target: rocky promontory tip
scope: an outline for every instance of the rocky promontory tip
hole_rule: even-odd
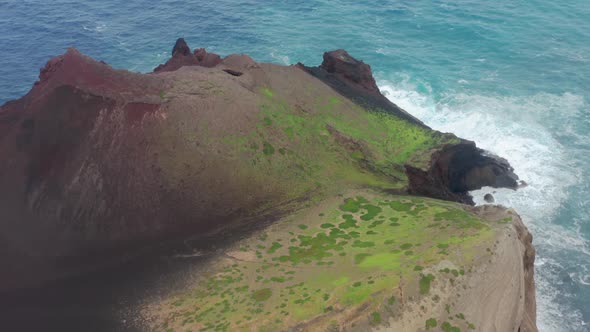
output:
[[[380,91],[372,74],[371,67],[367,64],[352,57],[343,49],[336,50],[324,53],[323,57],[323,61],[320,67],[329,73],[337,76],[341,76],[343,80],[348,80],[359,86],[359,88],[376,94],[380,94]]]
[[[345,50],[341,49],[324,53],[322,65],[315,67],[310,67],[298,62],[297,67],[302,69],[331,87],[339,93],[361,105],[373,111],[391,113],[412,123],[427,128],[425,124],[418,119],[399,107],[393,103],[380,93],[372,73],[371,67],[363,62],[356,59],[348,54]]]

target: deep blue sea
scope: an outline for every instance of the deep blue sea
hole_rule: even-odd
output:
[[[72,46],[115,67],[144,72],[149,71],[168,58],[176,38],[185,37],[192,48],[203,47],[220,54],[247,53],[257,60],[286,64],[301,62],[310,65],[320,64],[324,50],[343,48],[371,65],[382,90],[394,102],[438,130],[452,132],[508,159],[529,186],[518,191],[499,190],[495,195],[498,203],[516,208],[534,234],[537,251],[536,272],[539,327],[541,331],[590,331],[590,0],[508,0],[483,1],[469,0],[409,0],[387,1],[365,0],[343,1],[314,0],[238,1],[160,0],[95,1],[85,0],[0,0],[0,103],[19,97],[28,91],[46,60]],[[473,192],[478,202],[490,189]]]

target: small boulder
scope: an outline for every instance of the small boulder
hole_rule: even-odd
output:
[[[494,203],[495,201],[495,199],[493,195],[488,193],[484,196],[484,200],[488,203]]]
[[[216,54],[207,52],[204,48],[199,48],[194,51],[194,55],[198,61],[198,65],[200,66],[207,67],[211,68],[217,66],[222,61],[220,56]]]
[[[213,53],[209,53],[203,48],[196,49],[193,53],[190,48],[183,38],[179,38],[176,42],[172,50],[172,57],[164,64],[159,65],[158,67],[154,69],[154,72],[167,72],[174,71],[184,66],[199,66],[212,68],[221,63],[221,57],[218,55]]]

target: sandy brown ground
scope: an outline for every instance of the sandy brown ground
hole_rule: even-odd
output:
[[[470,323],[467,328],[453,331],[492,331],[496,332],[521,331],[536,331],[536,327],[530,324],[531,314],[534,318],[534,302],[532,309],[529,301],[525,301],[526,295],[534,297],[534,284],[532,288],[533,294],[525,294],[531,291],[532,278],[525,277],[526,266],[522,263],[528,247],[521,240],[524,230],[528,234],[520,218],[513,210],[497,206],[487,205],[473,209],[481,216],[488,220],[498,230],[493,247],[488,249],[489,255],[480,259],[473,267],[472,273],[454,278],[445,278],[444,273],[433,271],[437,277],[431,288],[431,297],[407,304],[401,315],[389,319],[388,326],[375,328],[372,330],[381,332],[406,331],[442,331],[442,322],[448,321],[453,326],[462,325],[464,320]],[[444,261],[432,270],[452,269],[456,268],[451,261]],[[437,327],[427,329],[425,321],[430,317],[436,318]]]

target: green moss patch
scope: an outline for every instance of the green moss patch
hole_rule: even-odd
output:
[[[436,278],[431,274],[427,274],[429,275],[422,275],[419,282],[420,294],[425,295],[429,293],[430,292],[431,282]]]
[[[444,332],[461,332],[461,329],[458,327],[454,326],[450,323],[448,321],[444,321],[446,322],[442,323],[441,328]]]
[[[269,288],[265,288],[254,292],[252,295],[252,297],[254,300],[259,302],[268,300],[272,295],[272,290]]]
[[[269,156],[273,155],[275,152],[275,150],[273,146],[268,142],[263,142],[263,151],[264,155]]]
[[[314,319],[314,326],[327,327],[333,314],[350,307],[362,308],[367,321],[371,325],[381,324],[390,307],[396,303],[395,298],[399,293],[400,281],[403,277],[404,296],[428,296],[435,277],[431,274],[424,274],[423,270],[443,260],[452,260],[457,266],[466,266],[473,257],[471,248],[491,240],[493,231],[474,215],[467,213],[470,218],[463,218],[461,206],[445,202],[401,196],[383,196],[371,193],[364,196],[346,197],[327,205],[320,211],[302,212],[289,217],[265,230],[261,236],[254,236],[236,245],[235,251],[250,258],[246,260],[226,258],[221,264],[212,266],[208,273],[191,291],[172,298],[162,309],[169,327],[226,331],[255,330],[262,325],[274,331],[287,329],[308,320]],[[440,243],[461,250],[462,256],[456,257],[441,253]],[[428,226],[438,218],[439,222],[449,225],[443,230]],[[385,220],[400,220],[400,225],[393,230]],[[449,276],[460,275],[462,270],[449,270]],[[440,215],[457,217],[461,219],[446,219]],[[414,213],[418,204],[421,208],[418,214]],[[425,326],[437,327],[432,321]],[[372,218],[361,218],[372,213]]]
[[[425,327],[427,330],[432,329],[437,327],[437,320],[433,318],[429,318],[431,319],[426,320],[425,325]]]

